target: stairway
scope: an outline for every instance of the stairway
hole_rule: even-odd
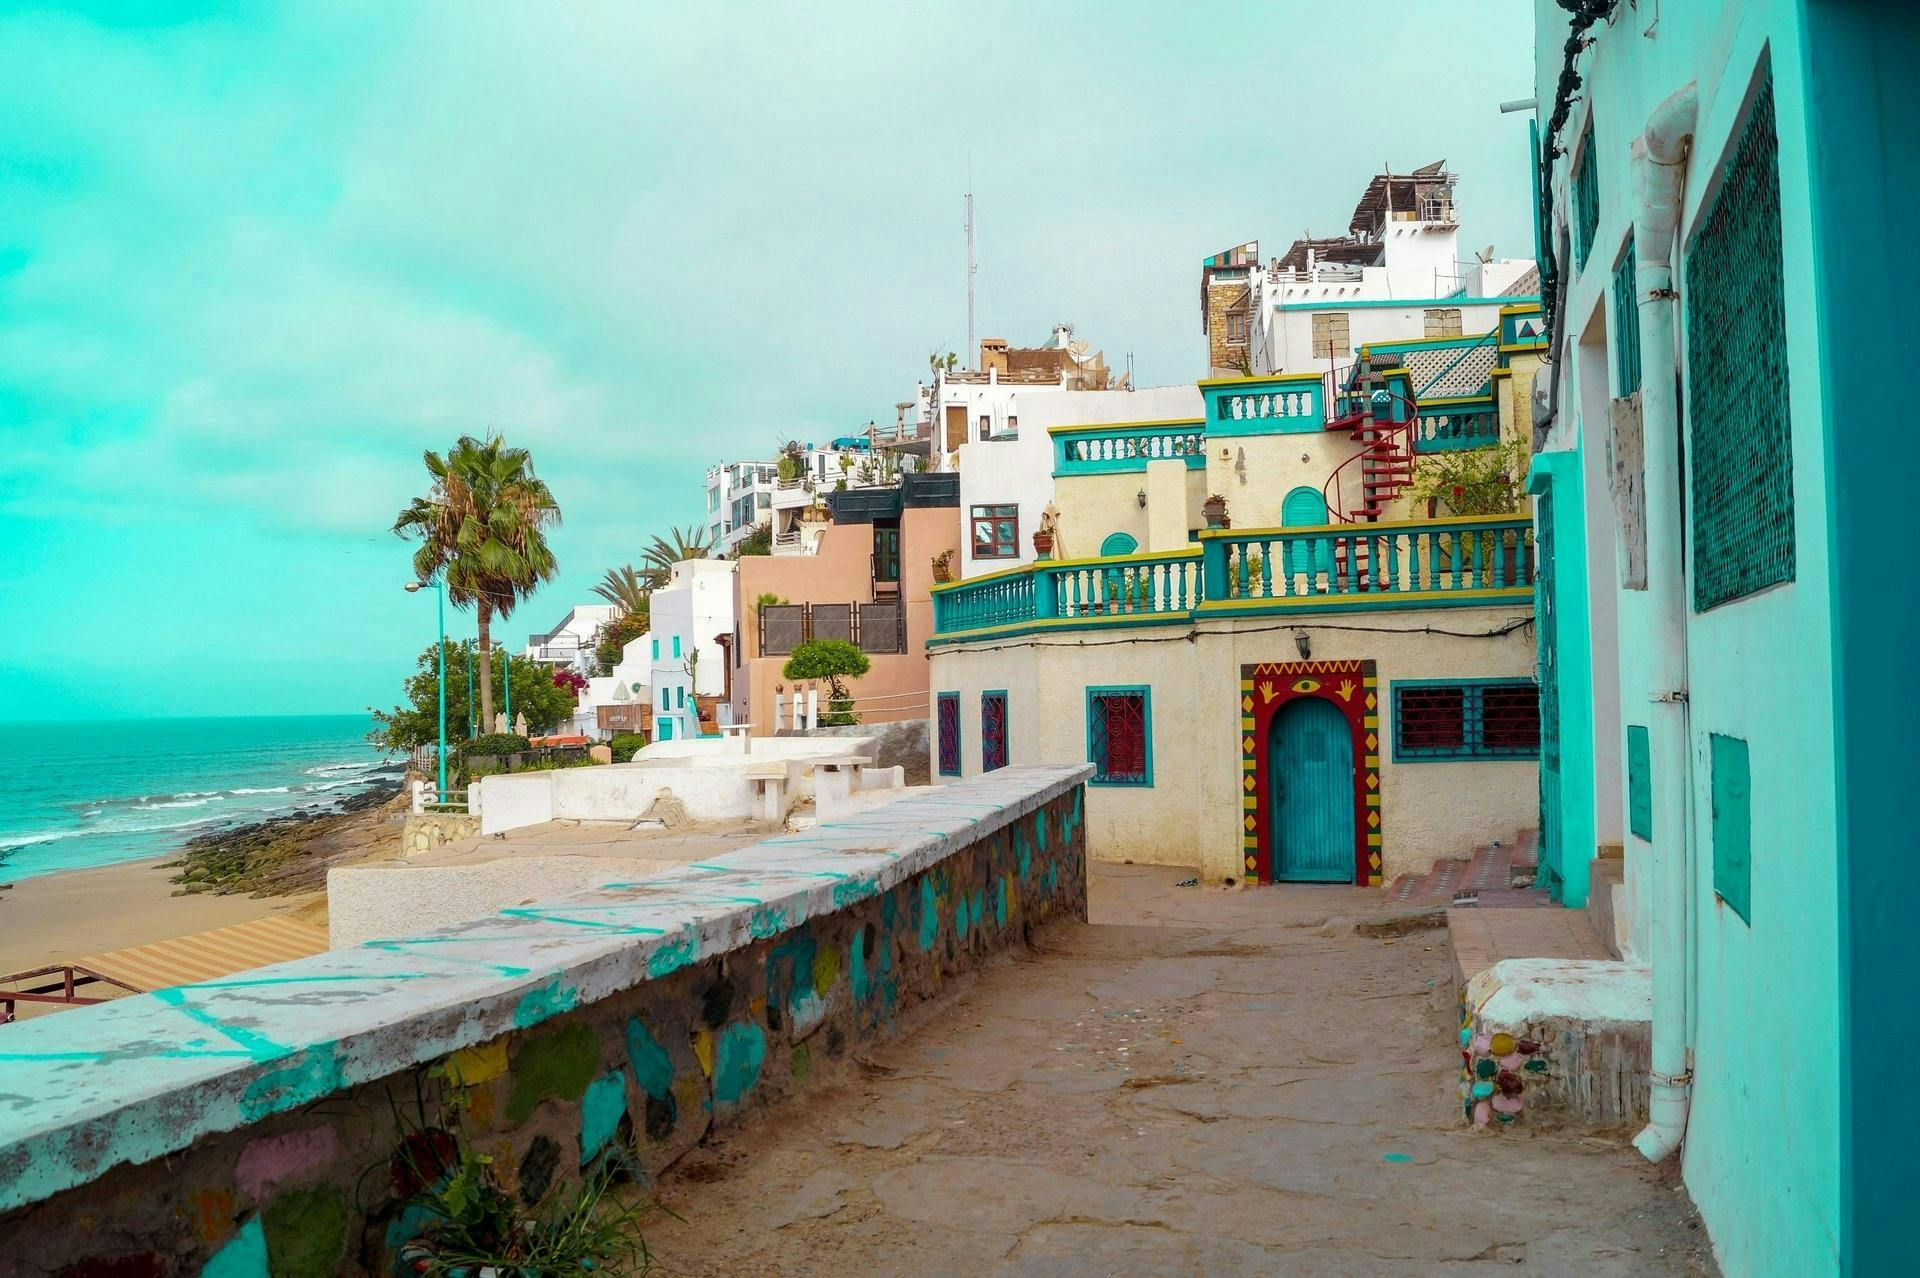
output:
[[[1469,858],[1437,860],[1427,873],[1402,875],[1386,888],[1389,898],[1398,903],[1437,903],[1457,907],[1544,907],[1552,904],[1544,889],[1531,886],[1537,862],[1537,832],[1528,830],[1511,841],[1477,848]]]
[[[1387,507],[1412,481],[1415,457],[1413,453],[1414,421],[1397,422],[1375,420],[1370,408],[1341,417],[1329,417],[1325,429],[1344,431],[1364,448],[1333,471],[1324,485],[1329,517],[1337,523],[1377,523]],[[1370,580],[1373,542],[1363,538],[1355,540],[1341,539],[1335,543],[1335,568],[1338,580],[1352,582],[1351,588],[1384,588],[1385,583]],[[1357,470],[1359,504],[1345,505],[1341,476],[1351,467]]]

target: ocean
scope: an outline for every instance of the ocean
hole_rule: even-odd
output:
[[[365,741],[372,724],[366,715],[197,718],[0,724],[0,882],[169,854],[192,835],[303,809],[324,807],[399,774],[400,760],[389,761]]]

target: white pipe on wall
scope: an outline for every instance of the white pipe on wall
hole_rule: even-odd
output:
[[[1650,1161],[1661,1162],[1680,1148],[1687,1125],[1691,1077],[1688,1036],[1689,986],[1689,905],[1692,881],[1689,793],[1686,633],[1681,517],[1684,479],[1679,470],[1677,380],[1677,295],[1673,285],[1673,254],[1697,112],[1696,87],[1690,83],[1656,108],[1632,151],[1638,191],[1634,210],[1635,282],[1641,341],[1641,403],[1645,475],[1647,580],[1653,641],[1649,677],[1653,827],[1652,964],[1652,1090],[1649,1121],[1633,1143]]]

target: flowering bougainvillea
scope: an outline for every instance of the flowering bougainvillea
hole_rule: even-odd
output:
[[[555,670],[552,678],[555,686],[567,690],[576,697],[588,687],[588,679],[577,671],[567,669]]]

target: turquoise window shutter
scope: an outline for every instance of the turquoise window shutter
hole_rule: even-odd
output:
[[[1651,842],[1653,835],[1649,730],[1646,726],[1630,725],[1626,729],[1627,754],[1628,815],[1630,832],[1637,837]]]
[[[1712,733],[1710,745],[1714,893],[1751,926],[1751,785],[1748,743],[1740,739]]]

